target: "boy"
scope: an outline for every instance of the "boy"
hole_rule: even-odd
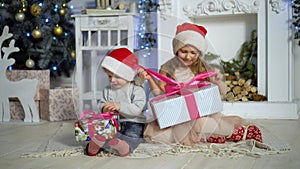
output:
[[[138,66],[138,59],[132,52],[125,48],[120,48],[114,50],[104,57],[101,66],[108,77],[110,84],[105,87],[99,100],[97,106],[100,112],[112,112],[110,113],[118,112],[120,117],[119,121],[121,129],[114,137],[108,141],[108,146],[116,150],[120,156],[128,156],[140,143],[144,142],[143,135],[146,119],[143,113],[143,110],[146,103],[146,95],[144,89],[140,86],[136,85],[134,81],[136,74],[136,69]],[[106,138],[98,135],[91,139],[87,149],[88,155],[92,156],[96,155],[101,147],[103,147],[106,142]]]

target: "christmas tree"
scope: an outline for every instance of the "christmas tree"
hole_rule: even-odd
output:
[[[67,5],[70,0],[13,0],[0,0],[0,23],[1,21],[0,30],[2,31],[5,25],[8,25],[11,33],[13,33],[13,37],[16,41],[16,46],[20,48],[20,52],[10,55],[17,61],[9,69],[31,69],[36,70],[47,69],[51,69],[51,75],[59,75],[64,74],[69,77],[69,71],[74,68],[75,60],[75,41],[74,28],[71,8]]]
[[[298,41],[298,45],[300,46],[300,40],[299,42],[300,36],[300,0],[293,0],[292,3],[293,13],[293,17],[294,33],[294,39]]]
[[[151,13],[156,13],[159,7],[159,5],[156,1],[158,0],[139,0],[138,6],[139,12],[139,21],[138,36],[139,38],[137,44],[138,42],[138,46],[139,50],[148,49],[155,47],[157,47],[156,41],[157,37],[154,33],[155,32],[157,32],[156,28],[153,28],[153,24],[154,26],[155,24],[152,17],[151,19]]]

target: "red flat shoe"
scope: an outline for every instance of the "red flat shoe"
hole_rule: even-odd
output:
[[[257,126],[253,125],[249,125],[247,129],[246,140],[253,139],[257,141],[262,143],[263,142],[262,138],[262,134],[261,131]]]
[[[130,148],[127,142],[124,141],[116,138],[113,139],[108,142],[108,144],[109,146],[118,151],[119,155],[122,157],[128,156],[130,153]]]
[[[236,142],[244,140],[248,140],[253,139],[257,141],[262,143],[262,135],[260,130],[257,126],[253,125],[250,125],[246,128],[242,126],[238,128],[235,129],[233,134],[225,139]],[[245,132],[246,131],[248,132]]]
[[[92,138],[87,147],[87,154],[90,156],[96,156],[98,153],[100,149],[105,143],[106,140],[105,137],[98,135],[96,135],[96,136]]]
[[[244,137],[245,130],[246,129],[242,126],[239,127],[234,129],[234,131],[232,135],[226,138],[226,140],[235,142],[242,141]]]

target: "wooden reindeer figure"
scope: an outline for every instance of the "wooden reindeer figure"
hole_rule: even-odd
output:
[[[10,40],[9,47],[2,47],[4,41],[14,36],[9,32],[9,27],[5,26],[2,34],[0,37],[0,47],[2,48],[2,52],[0,52],[0,84],[1,82],[0,89],[0,117],[1,121],[6,121],[4,122],[10,121],[11,117],[10,112],[9,102],[9,98],[18,98],[23,107],[25,114],[24,122],[39,122],[39,114],[35,105],[34,98],[36,91],[38,83],[38,79],[23,79],[19,81],[11,81],[7,79],[6,72],[7,68],[15,63],[15,59],[11,58],[8,58],[11,53],[20,51],[18,47],[14,47],[15,43],[14,39]],[[2,58],[2,54],[4,54],[3,56]]]

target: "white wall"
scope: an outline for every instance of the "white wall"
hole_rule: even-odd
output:
[[[73,5],[74,9],[74,13],[79,13],[83,10],[89,8],[95,8],[96,6],[96,4],[97,0],[72,0],[68,3],[71,5]],[[114,4],[112,8],[116,7],[119,3],[125,4],[125,8],[128,9],[129,9],[129,3],[134,2],[138,2],[138,0],[112,0],[113,4]]]
[[[82,10],[89,8],[95,8],[96,6],[96,0],[73,0],[69,2],[69,5],[71,5],[75,8],[73,8],[73,12],[77,14],[77,13],[81,13]]]

